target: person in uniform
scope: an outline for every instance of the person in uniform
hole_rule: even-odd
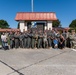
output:
[[[7,32],[7,29],[5,33],[5,34],[7,38],[8,41],[9,39],[9,32]]]
[[[27,31],[26,31],[22,34],[24,35],[23,44],[24,48],[27,48],[27,37],[28,39]]]
[[[35,48],[35,31],[33,31],[32,34],[32,41],[31,39],[32,43],[31,42],[32,49]]]
[[[10,32],[9,36],[10,42],[10,47],[12,50],[15,46],[15,43],[14,36],[13,32]]]
[[[70,41],[70,47],[73,48],[74,48],[75,36],[76,38],[75,30],[72,30],[70,36],[69,35]]]
[[[19,34],[20,36],[19,32],[17,32],[14,34],[15,44],[15,48],[19,48],[19,42],[20,44],[19,39]]]
[[[21,32],[19,36],[20,48],[23,48],[23,42],[24,36],[22,32]]]
[[[35,48],[39,47],[38,46],[38,32],[36,30],[35,35]]]
[[[52,44],[51,37],[52,32],[53,31],[49,30],[47,32],[47,37],[48,43],[48,47],[51,48],[51,42]]]
[[[38,34],[38,48],[42,48],[42,44],[43,34],[41,29]]]
[[[28,36],[27,41],[27,48],[31,48],[31,43],[32,33],[29,29],[27,35]]]
[[[67,30],[65,31],[66,35],[66,47],[69,47],[70,49],[70,37],[69,36],[70,34]]]
[[[48,48],[48,42],[47,38],[47,34],[44,30],[43,37],[43,48]]]
[[[66,47],[66,40],[67,36],[65,31],[63,29],[62,35],[64,38],[64,47]]]
[[[51,45],[54,49],[53,39],[55,38],[55,32],[56,31],[52,30],[51,35]]]

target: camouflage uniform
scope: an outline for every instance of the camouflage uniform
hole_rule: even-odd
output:
[[[31,48],[31,43],[32,33],[28,33],[27,36],[28,36],[27,41],[27,48]]]
[[[51,47],[51,30],[50,30],[48,31],[47,32],[47,37],[48,43],[48,47]]]
[[[46,31],[45,33],[44,31],[43,38],[43,46],[44,48],[48,47],[47,35]]]
[[[24,36],[22,32],[19,37],[20,47],[21,48],[23,48],[23,42]]]
[[[14,35],[11,31],[9,36],[10,42],[10,48],[14,48],[15,46],[15,44]]]
[[[32,33],[32,44],[31,42],[32,48],[35,48],[35,33]]]
[[[72,35],[69,36],[70,40],[70,44],[72,49],[74,46],[75,39],[75,35],[70,34]]]
[[[19,48],[19,33],[16,32],[14,35],[15,43],[15,48]]]
[[[55,38],[55,34],[53,30],[51,33],[51,46],[54,47],[53,40]]]
[[[38,37],[38,48],[42,48],[42,41],[43,37],[42,33],[39,32]]]
[[[62,36],[63,36],[65,40],[64,41],[64,47],[66,47],[66,40],[67,36],[65,32],[65,30],[62,34]]]
[[[26,47],[27,49],[27,41],[28,37],[27,33],[24,33],[23,45],[25,49]]]

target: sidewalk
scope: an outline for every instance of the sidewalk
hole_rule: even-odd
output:
[[[11,50],[13,49],[8,50],[4,51],[6,50],[0,50],[0,75],[76,75],[76,51],[73,50],[68,48],[66,48],[62,50],[58,49],[15,49]]]
[[[19,75],[19,74],[15,72],[7,66],[4,64],[0,62],[0,68],[1,66],[0,71],[0,75]],[[13,72],[15,73],[12,73]]]

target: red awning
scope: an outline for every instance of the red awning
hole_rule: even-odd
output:
[[[56,14],[53,12],[18,12],[15,19],[17,21],[22,20],[26,20],[30,21],[30,20],[32,21],[35,20],[33,21],[37,20],[35,21],[40,20],[44,20],[42,21],[47,20],[48,21],[57,20]]]

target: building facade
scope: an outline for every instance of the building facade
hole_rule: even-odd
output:
[[[15,20],[19,22],[19,28],[21,32],[26,31],[29,29],[39,29],[37,30],[41,29],[44,30],[49,29],[47,30],[51,29],[52,31],[52,22],[56,20],[57,20],[56,14],[53,12],[18,12],[16,15]]]

